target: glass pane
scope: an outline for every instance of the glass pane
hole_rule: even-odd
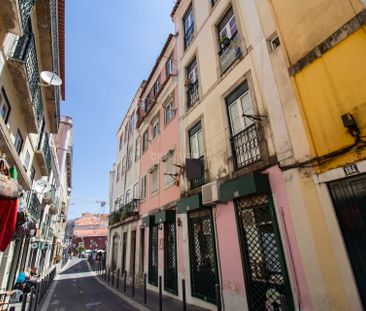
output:
[[[241,103],[243,114],[249,115],[253,115],[253,108],[252,106],[249,92],[248,92],[242,96],[240,100],[241,100]],[[249,118],[245,117],[243,118],[245,127],[249,126],[249,125],[253,124],[253,120]]]
[[[191,158],[199,158],[199,154],[198,141],[197,133],[190,137],[190,146]]]
[[[234,103],[229,106],[230,123],[231,123],[232,134],[235,135],[244,129],[243,118],[241,115],[240,106],[238,105],[238,101],[235,101]]]

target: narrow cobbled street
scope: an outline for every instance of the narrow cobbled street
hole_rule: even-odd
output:
[[[133,311],[138,309],[132,306],[112,292],[101,283],[97,279],[89,269],[87,262],[85,260],[75,259],[71,259],[63,272],[57,276],[56,281],[49,298],[45,302],[41,310],[54,311],[59,311],[104,310]]]

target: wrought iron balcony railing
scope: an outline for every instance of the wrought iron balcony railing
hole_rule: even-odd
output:
[[[45,162],[46,167],[48,174],[51,172],[51,153],[49,145],[49,135],[47,132],[43,132],[40,137],[38,148],[38,151],[41,151],[43,154]]]
[[[22,27],[24,30],[26,26],[31,12],[31,10],[36,0],[18,0],[20,14]]]
[[[184,45],[185,49],[188,47],[193,40],[194,36],[194,24],[192,24],[186,31],[185,29],[184,38]]]
[[[239,34],[237,31],[230,39],[228,38],[223,39],[221,43],[222,48],[221,49],[218,54],[219,54],[220,64],[222,73],[223,72],[225,72],[230,66],[241,54],[240,39]]]
[[[193,189],[203,185],[205,182],[205,167],[204,156],[202,156],[198,159],[201,161],[201,176],[200,178],[190,179],[190,188]]]
[[[113,225],[119,222],[122,222],[129,217],[138,215],[139,200],[137,199],[133,199],[133,200],[123,206],[116,211],[111,213],[109,217],[109,225]]]
[[[193,106],[199,99],[199,88],[198,79],[197,81],[193,83],[188,85],[186,94],[187,100],[187,110]]]
[[[39,72],[36,52],[35,45],[34,35],[30,34],[19,38],[11,58],[24,62],[28,83],[33,109],[36,119],[38,127],[39,128],[44,115],[43,106],[41,92],[39,85]]]
[[[42,207],[41,203],[35,193],[33,193],[31,198],[28,211],[32,217],[33,218],[38,222],[40,219]]]
[[[260,139],[258,127],[259,126],[255,122],[231,138],[232,149],[234,157],[235,167],[236,169],[240,169],[257,161],[261,160],[260,143]]]

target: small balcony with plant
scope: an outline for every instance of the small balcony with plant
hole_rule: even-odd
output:
[[[51,151],[49,145],[49,134],[46,132],[41,132],[37,150],[35,151],[35,155],[37,159],[40,164],[42,175],[49,175],[51,172]]]
[[[222,38],[220,44],[221,49],[220,50],[218,54],[219,56],[221,72],[223,73],[227,71],[227,70],[235,61],[237,59],[242,55],[242,51],[241,50],[239,33],[237,32],[234,34],[230,38],[226,37]]]
[[[138,217],[139,200],[137,199],[133,199],[133,200],[121,207],[117,210],[111,213],[109,217],[109,226],[113,226],[119,223],[123,223],[128,222],[128,221],[137,219]]]

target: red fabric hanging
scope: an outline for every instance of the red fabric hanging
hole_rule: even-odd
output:
[[[9,244],[16,227],[17,216],[18,208],[18,199],[11,200],[7,199],[0,198],[0,252],[4,252]]]

